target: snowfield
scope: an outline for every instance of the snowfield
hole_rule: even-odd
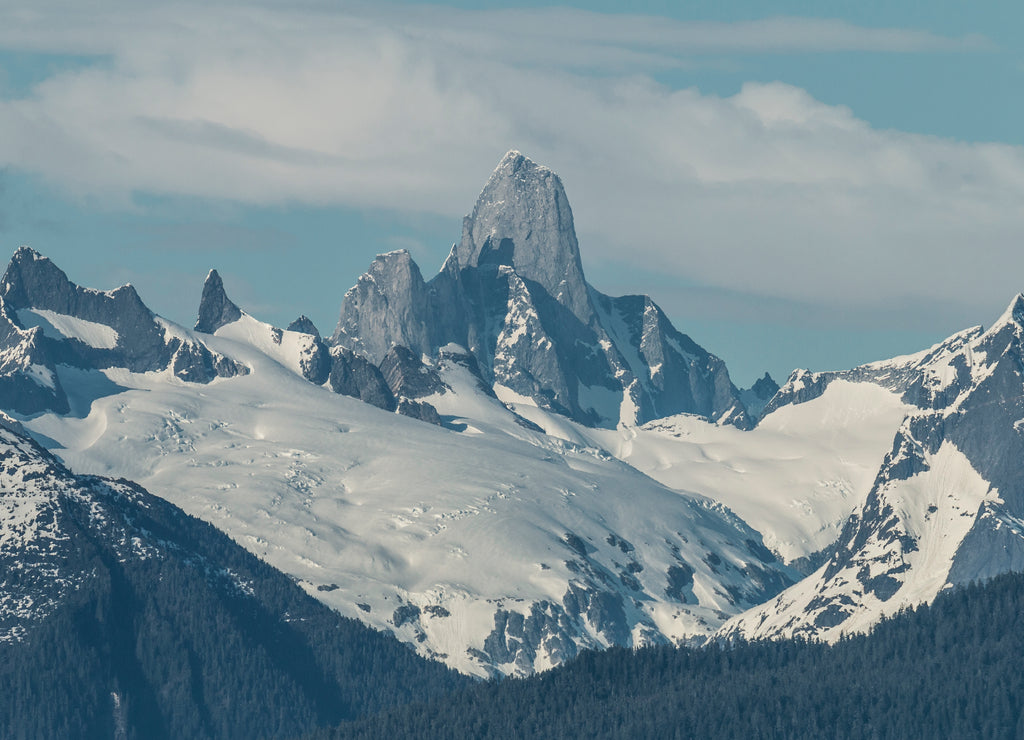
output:
[[[778,409],[749,432],[688,415],[681,415],[653,421],[639,427],[622,426],[614,430],[587,428],[536,408],[529,400],[501,393],[514,409],[546,429],[549,434],[580,444],[597,445],[672,489],[698,492],[723,503],[764,536],[765,544],[787,562],[813,554],[833,544],[850,513],[864,501],[899,425],[911,408],[897,394],[870,383],[854,383],[842,380],[833,382],[819,399]]]
[[[703,496],[669,489],[594,446],[574,444],[525,428],[497,400],[476,389],[465,371],[456,366],[444,373],[452,389],[438,406],[453,428],[441,428],[386,412],[304,381],[289,358],[262,352],[263,333],[240,321],[240,328],[201,338],[210,348],[250,367],[250,374],[200,385],[183,382],[168,371],[138,374],[119,369],[89,372],[59,368],[78,415],[42,414],[24,423],[75,471],[126,477],[227,532],[233,539],[299,581],[308,592],[342,612],[412,642],[422,654],[436,657],[463,671],[524,673],[556,664],[579,648],[678,640],[709,634],[727,619],[792,583],[796,576],[759,551],[760,537],[727,509]],[[509,650],[509,632],[502,650],[495,650],[495,629],[514,612],[527,617],[538,609],[549,617],[531,650]],[[122,390],[96,398],[90,387],[109,393],[111,384]]]

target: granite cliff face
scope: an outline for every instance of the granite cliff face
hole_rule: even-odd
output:
[[[369,269],[344,297],[341,318],[333,336],[332,341],[363,353],[376,363],[381,362],[388,351],[395,345],[406,347],[420,354],[429,351],[432,341],[428,320],[430,313],[426,286],[419,269],[407,251],[401,250],[377,256]]]
[[[434,356],[440,348],[451,343],[467,348],[477,360],[482,374],[501,396],[523,399],[594,427],[637,423],[677,413],[692,413],[747,429],[752,424],[723,363],[676,330],[657,306],[647,296],[605,297],[585,281],[571,210],[559,177],[514,150],[503,158],[485,186],[471,214],[464,221],[462,240],[455,246],[438,275],[426,283],[408,252],[395,252],[377,257],[370,269],[346,295],[333,341],[380,362],[391,347],[404,346],[418,355]]]
[[[488,264],[507,264],[525,281],[536,284],[585,324],[589,324],[593,316],[593,309],[583,272],[571,209],[560,179],[550,169],[538,165],[518,152],[510,151],[500,162],[480,194],[471,215],[464,219],[462,239],[453,252],[460,270]]]

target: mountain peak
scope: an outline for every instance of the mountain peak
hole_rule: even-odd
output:
[[[375,257],[368,270],[358,280],[356,285],[346,293],[342,303],[338,324],[330,342],[363,352],[376,363],[380,362],[393,344],[399,344],[421,353],[430,351],[429,331],[427,327],[428,305],[427,289],[419,268],[407,250],[395,250]]]
[[[67,313],[75,302],[74,298],[75,288],[65,273],[48,258],[28,246],[21,246],[14,253],[2,279],[2,296],[7,304],[16,309],[32,306],[49,308]]]
[[[383,264],[396,263],[409,263],[414,262],[410,253],[407,249],[399,249],[388,252],[379,254],[375,257],[375,262]]]
[[[534,175],[554,174],[550,169],[537,163],[517,150],[510,150],[501,158],[490,179],[497,177],[506,177],[510,175],[517,175],[523,177]]]
[[[503,157],[482,190],[471,215],[464,219],[463,237],[455,252],[460,268],[492,264],[511,265],[522,278],[539,284],[560,303],[568,308],[586,324],[594,314],[585,282],[571,209],[560,178],[549,168],[539,165],[514,149]]]
[[[35,261],[47,259],[44,256],[34,249],[26,245],[21,245],[16,251],[12,257],[12,262],[16,262],[20,263],[28,261]]]
[[[1024,328],[1024,293],[1018,293],[1013,299],[998,320],[992,326],[989,330],[990,333],[998,330],[1007,324],[1014,323]]]
[[[211,269],[205,279],[195,330],[200,332],[212,334],[223,326],[234,322],[241,318],[242,312],[227,296],[221,277],[215,269]]]
[[[319,339],[321,336],[315,325],[310,318],[303,314],[293,321],[287,326],[287,330],[311,335]]]
[[[766,402],[777,393],[780,387],[766,370],[763,376],[754,383],[751,389],[757,396]]]

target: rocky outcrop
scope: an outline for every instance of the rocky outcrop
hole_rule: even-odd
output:
[[[420,401],[416,401],[403,397],[398,399],[396,411],[405,416],[438,426],[442,426],[442,421],[435,407],[428,403]]]
[[[430,316],[426,287],[419,269],[407,251],[401,250],[378,256],[367,271],[344,297],[339,323],[331,341],[363,353],[375,363],[379,363],[393,346],[404,346],[419,354],[430,353],[432,341],[429,322]]]
[[[328,381],[331,389],[336,393],[353,397],[388,411],[396,410],[397,402],[378,367],[366,358],[343,347],[335,347],[331,349],[332,365]]]
[[[311,335],[320,340],[321,336],[311,319],[304,315],[301,315],[287,326],[287,330]]]
[[[425,365],[421,359],[405,346],[395,346],[388,351],[380,364],[379,368],[391,392],[397,397],[416,399],[445,391],[444,384],[434,369]]]
[[[741,390],[740,397],[751,418],[756,419],[760,417],[767,405],[779,391],[780,387],[767,371],[763,376],[754,383],[751,388]]]

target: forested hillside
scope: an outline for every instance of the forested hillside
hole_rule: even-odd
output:
[[[931,606],[924,606],[881,623],[871,635],[846,638],[833,646],[790,641],[685,649],[660,648],[586,653],[567,665],[534,677],[479,685],[432,704],[408,706],[322,734],[317,738],[640,738],[1011,738],[1024,736],[1024,574],[1011,574],[942,594]]]

